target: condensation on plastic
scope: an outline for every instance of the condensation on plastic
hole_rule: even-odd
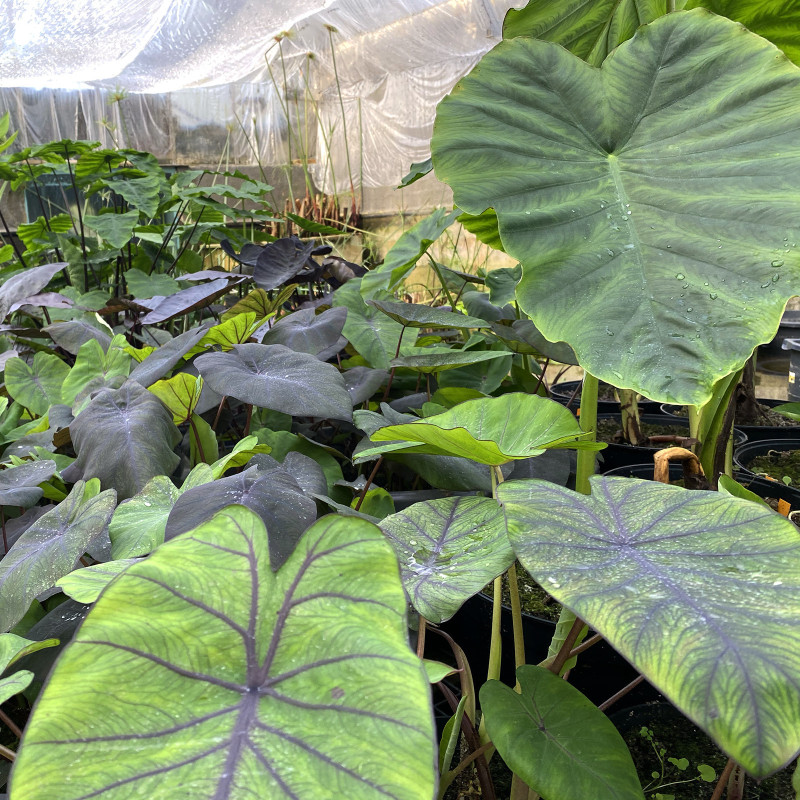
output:
[[[504,13],[524,0],[0,0],[0,40],[9,44],[0,51],[0,88],[0,113],[10,110],[20,147],[70,136],[151,151],[166,163],[283,164],[307,154],[315,183],[326,191],[348,191],[353,186],[384,187],[396,185],[411,163],[427,158],[436,104],[500,37]]]

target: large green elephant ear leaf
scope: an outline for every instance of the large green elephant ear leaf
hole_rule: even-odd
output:
[[[796,64],[800,65],[800,6],[793,0],[772,0],[772,2],[754,2],[754,0],[688,0],[685,7],[689,9],[697,7],[702,7],[740,23],[749,29],[777,45]]]
[[[635,479],[592,477],[590,497],[541,481],[508,481],[499,487],[498,496],[505,509],[509,537],[518,559],[534,579],[563,604],[599,632],[652,683],[750,773],[761,779],[787,764],[800,750],[800,537],[795,525],[764,506],[747,500]]]
[[[132,566],[106,589],[56,666],[32,716],[10,779],[13,800],[76,800],[87,797],[214,800],[254,797],[287,800],[313,800],[324,797],[430,800],[434,793],[434,743],[430,691],[422,664],[408,648],[404,598],[394,554],[377,527],[360,519],[325,517],[305,534],[296,551],[276,574],[270,570],[267,531],[253,511],[233,505],[203,525],[164,544],[145,561]]]
[[[536,0],[521,9],[510,9],[505,17],[503,27],[503,38],[508,39],[520,36],[530,36],[559,44],[594,66],[598,66],[615,47],[632,37],[638,27],[651,22],[667,12],[667,0],[594,0],[588,3],[584,0]]]
[[[516,293],[521,306],[548,340],[569,342],[583,367],[608,382],[663,401],[700,404],[709,398],[715,381],[738,368],[758,344],[772,339],[787,299],[800,291],[798,191],[794,177],[800,169],[800,138],[797,134],[800,99],[800,72],[775,46],[728,20],[700,9],[669,14],[642,28],[595,69],[553,43],[522,37],[495,46],[439,106],[432,145],[437,176],[453,187],[456,205],[475,215],[490,206],[495,209],[505,250],[523,264],[523,277]]]

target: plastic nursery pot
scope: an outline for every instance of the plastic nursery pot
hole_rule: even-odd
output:
[[[614,469],[628,465],[652,462],[654,453],[668,444],[660,444],[656,446],[637,446],[619,443],[609,443],[607,447],[599,453],[601,459],[601,467],[598,471],[605,474]],[[689,427],[688,418],[682,418],[661,413],[663,414],[642,414],[640,420],[644,425],[675,426],[686,432],[678,435],[689,436]],[[598,424],[603,420],[616,420],[621,428],[621,414],[598,414]],[[740,444],[747,441],[747,436],[737,428],[734,428],[734,444]]]
[[[601,641],[580,655],[576,666],[570,673],[570,683],[586,695],[593,703],[601,704],[636,678],[639,673],[605,641]],[[476,686],[481,685],[486,678],[488,667],[488,653],[491,633],[492,599],[486,595],[478,594],[469,599],[455,616],[440,626],[462,647],[468,659]],[[522,617],[527,664],[537,664],[546,658],[550,642],[555,631],[555,622],[523,613]],[[515,677],[512,615],[510,607],[504,606],[501,617],[502,645],[501,680],[508,685],[514,685]],[[622,708],[658,699],[662,696],[645,681],[626,694],[614,707]]]
[[[580,403],[582,380],[558,382],[550,386],[550,394],[551,398],[567,406],[574,411],[579,407]],[[598,414],[610,413],[608,414],[619,413],[620,405],[614,397],[613,389],[607,384],[601,383],[599,387]],[[645,413],[658,412],[660,403],[643,398],[638,401],[639,410]]]
[[[748,442],[757,440],[783,438],[800,438],[800,426],[796,424],[776,425],[758,425],[736,424],[734,429],[745,434]],[[661,404],[662,413],[679,418],[686,419],[685,407],[671,404]],[[758,403],[770,409],[785,403],[786,401],[769,398],[756,398]],[[787,423],[791,422],[787,419]]]
[[[741,485],[763,499],[785,500],[800,509],[800,492],[786,485],[780,480],[769,480],[755,476],[751,473],[738,472],[733,476]],[[618,467],[603,474],[609,476],[617,476],[653,480],[653,464],[634,464]],[[670,464],[669,471],[669,478],[671,483],[681,480],[683,475],[681,464]]]
[[[783,494],[783,498],[790,502],[794,508],[800,508],[800,489],[794,487],[800,486],[800,478],[793,479],[794,486],[787,486],[782,480],[788,470],[780,462],[780,455],[800,451],[800,438],[795,439],[777,439],[748,442],[736,448],[734,452],[734,463],[747,478],[766,475],[773,480],[764,482],[780,484],[788,491]],[[761,456],[767,456],[771,453],[775,453],[774,465],[767,470],[753,466],[753,461]]]

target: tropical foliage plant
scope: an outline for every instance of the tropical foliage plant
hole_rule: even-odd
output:
[[[625,478],[595,477],[597,376],[624,390],[693,405],[702,437],[723,442],[731,383],[756,344],[771,337],[786,298],[798,292],[796,120],[800,88],[792,31],[754,14],[745,2],[678,11],[664,3],[570,2],[539,2],[509,13],[503,40],[438,107],[431,165],[453,188],[458,209],[438,210],[409,230],[374,269],[346,262],[310,238],[247,239],[271,214],[264,185],[231,174],[204,188],[197,173],[168,175],[145,153],[100,150],[89,142],[57,142],[3,156],[1,179],[35,192],[44,175],[65,176],[78,204],[59,214],[44,212],[0,252],[4,395],[0,400],[0,758],[10,769],[10,800],[161,798],[442,798],[471,763],[486,798],[495,796],[488,764],[497,751],[513,772],[511,798],[643,800],[644,790],[624,742],[602,711],[563,678],[602,637],[730,758],[729,772],[764,778],[790,764],[800,750],[800,539],[793,524],[725,479],[718,493]],[[436,263],[432,305],[403,301],[404,281],[455,218],[519,260],[521,266],[473,276]],[[488,583],[494,587],[488,680],[472,672],[459,642],[451,640],[451,665],[424,658],[443,624]],[[528,664],[515,572],[519,566],[563,608],[546,660]],[[546,396],[545,361],[577,362],[587,370],[579,417]],[[501,683],[501,593],[508,579],[517,686]],[[439,691],[451,705],[449,722],[435,730],[431,701]],[[207,268],[202,252],[217,242],[233,268]],[[738,17],[775,38],[775,45],[740,27]]]

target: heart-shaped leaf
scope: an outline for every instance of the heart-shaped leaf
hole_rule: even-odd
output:
[[[314,241],[305,243],[296,237],[286,237],[270,243],[263,247],[256,260],[253,272],[253,278],[259,288],[270,291],[292,279],[305,269],[314,248]]]
[[[517,669],[519,693],[496,680],[487,681],[480,689],[480,700],[489,736],[508,767],[543,797],[566,800],[645,800],[630,752],[620,734],[605,714],[565,680],[541,667],[526,665]]]
[[[119,249],[125,246],[130,240],[133,234],[133,230],[139,219],[139,211],[133,210],[125,213],[111,213],[100,215],[86,215],[83,220],[85,225],[93,230],[114,249]]]
[[[56,355],[44,352],[37,352],[30,366],[22,358],[12,358],[5,364],[5,384],[10,395],[22,405],[38,416],[46,414],[50,405],[62,403],[62,387],[70,371],[69,366]]]
[[[308,416],[348,420],[352,419],[352,406],[341,375],[334,366],[321,362],[313,356],[296,352],[282,345],[243,344],[235,346],[231,352],[203,354],[194,363],[209,386],[221,394],[231,396],[245,403],[297,416]]]
[[[159,398],[172,414],[174,424],[181,424],[187,421],[192,415],[199,401],[203,383],[202,378],[186,373],[180,373],[164,381],[160,380],[150,386],[149,391]]]
[[[435,623],[443,622],[453,616],[463,603],[496,577],[506,571],[515,558],[507,537],[502,509],[493,499],[456,497],[416,503],[405,511],[385,517],[379,524],[398,556],[403,583],[413,606],[422,616]]]
[[[517,292],[519,303],[548,340],[569,342],[584,368],[608,382],[662,401],[703,404],[718,379],[737,370],[758,344],[772,339],[787,299],[800,292],[800,257],[792,246],[800,236],[792,176],[800,169],[800,141],[796,135],[800,72],[774,46],[735,23],[700,10],[668,14],[643,27],[597,69],[550,42],[523,37],[505,41],[492,50],[438,107],[432,153],[437,175],[453,187],[457,205],[474,214],[495,207],[505,249],[523,264],[523,277]],[[731,170],[732,164],[747,164],[747,169]]]
[[[157,296],[168,297],[182,290],[180,284],[170,276],[162,273],[155,272],[148,274],[136,268],[125,271],[124,276],[128,291],[133,297],[145,299]]]
[[[800,538],[794,525],[769,509],[747,500],[636,479],[593,477],[590,497],[541,481],[508,481],[499,487],[498,496],[506,511],[509,538],[520,562],[539,584],[597,631],[753,776],[764,777],[794,759],[800,746],[800,667],[796,654],[800,645]]]
[[[429,686],[421,662],[408,650],[404,598],[392,550],[374,525],[354,518],[326,517],[305,534],[291,560],[275,575],[270,568],[267,533],[257,515],[234,506],[193,531],[167,543],[148,559],[131,567],[105,591],[56,666],[32,716],[10,780],[13,800],[70,800],[117,791],[154,800],[183,797],[231,800],[248,794],[263,798],[319,798],[333,796],[357,800],[390,797],[400,800],[428,800],[433,796],[435,752]],[[152,713],[140,714],[142,697],[159,697]],[[375,675],[381,675],[380,690],[375,689]]]
[[[100,391],[70,425],[70,434],[78,459],[63,473],[71,480],[76,474],[86,478],[98,477],[105,488],[115,488],[121,501],[138,493],[154,476],[170,474],[178,466],[179,458],[173,451],[181,437],[170,412],[155,396],[135,382],[129,381],[116,391],[105,389]]]
[[[105,351],[97,340],[93,338],[81,345],[74,365],[65,379],[61,388],[61,403],[72,404],[79,398],[86,395],[89,390],[95,391],[118,379],[120,385],[128,375],[132,361],[131,357],[118,346],[111,346]],[[117,336],[112,344],[116,344]]]
[[[370,305],[364,302],[355,286],[356,281],[351,281],[334,294],[334,305],[347,307],[348,312],[343,331],[344,335],[356,351],[367,360],[370,366],[379,369],[388,369],[392,358],[396,356],[399,348],[401,353],[412,350],[418,334],[417,329],[407,329]]]
[[[0,562],[0,630],[6,631],[21,619],[36,596],[55,585],[58,580],[73,569],[78,558],[85,552],[92,542],[103,534],[116,504],[116,494],[110,490],[99,493],[99,481],[85,483],[79,480],[64,501],[37,520],[21,535]]]
[[[109,524],[109,534],[112,545],[111,555],[113,559],[125,559],[133,557],[147,555],[163,542],[168,516],[181,493],[167,477],[161,474],[151,479],[138,494],[119,504]]]
[[[565,447],[596,450],[601,449],[606,445],[587,440],[571,412],[556,402],[536,395],[511,393],[496,397],[482,398],[465,402],[441,414],[408,423],[383,427],[371,435],[372,442],[390,442],[361,452],[356,460],[364,460],[368,457],[385,451],[402,450],[406,453],[423,453],[464,457],[487,465],[499,465],[511,460],[527,458],[538,454],[551,447]]]
[[[347,344],[341,335],[347,316],[347,309],[343,307],[335,307],[316,315],[314,309],[302,309],[282,318],[271,328],[261,340],[264,345],[280,344],[298,352],[308,353],[324,361],[336,355]]]

